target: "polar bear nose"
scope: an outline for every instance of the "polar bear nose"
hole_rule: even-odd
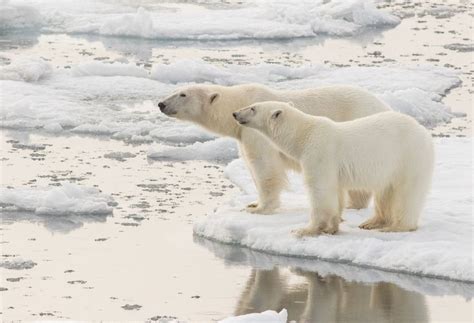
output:
[[[158,108],[159,107],[162,112],[166,106],[163,102],[159,102],[158,104]]]
[[[235,120],[236,118],[237,120],[237,112],[233,112],[233,114],[232,114]]]

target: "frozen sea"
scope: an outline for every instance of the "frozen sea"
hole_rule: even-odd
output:
[[[11,0],[0,2],[1,185],[0,190],[1,226],[0,290],[1,320],[101,320],[178,322],[286,322],[427,322],[434,321],[467,322],[473,321],[472,195],[472,110],[473,74],[472,4],[468,1],[275,1],[225,0],[179,1],[140,0],[134,1]],[[276,88],[300,88],[341,83],[358,85],[370,90],[398,111],[411,115],[430,130],[434,138],[437,156],[433,188],[417,232],[388,234],[358,230],[357,225],[370,214],[370,210],[346,211],[340,235],[296,240],[288,231],[305,223],[309,210],[299,174],[291,174],[291,188],[282,197],[289,202],[272,217],[247,214],[240,209],[255,197],[255,190],[232,138],[219,138],[196,126],[167,118],[156,109],[158,100],[180,86],[205,82],[229,85],[255,81]]]

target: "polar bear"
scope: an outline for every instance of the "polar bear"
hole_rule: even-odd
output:
[[[300,163],[312,206],[310,222],[308,226],[295,232],[298,237],[323,233],[333,234],[337,232],[344,203],[344,191],[348,189],[360,189],[375,193],[375,215],[359,226],[364,229],[381,229],[381,231],[411,231],[416,229],[421,210],[431,183],[434,159],[433,145],[431,136],[427,130],[411,117],[393,111],[385,112],[351,121],[337,123],[327,118],[308,115],[283,102],[269,101],[254,104],[233,114],[240,125],[259,131],[273,142],[284,153]]]
[[[204,84],[184,87],[173,93],[158,104],[161,111],[168,116],[196,123],[213,132],[225,136],[236,138],[239,142],[241,154],[249,167],[258,192],[258,202],[250,203],[247,208],[248,212],[267,214],[272,213],[279,205],[279,199],[280,193],[286,184],[286,169],[300,171],[299,163],[280,151],[263,136],[255,130],[236,124],[232,117],[232,113],[237,110],[256,102],[263,101],[290,101],[294,102],[295,107],[309,114],[327,117],[336,121],[348,121],[383,111],[390,110],[388,106],[373,95],[359,87],[337,85],[303,90],[276,90],[257,84],[248,84],[232,86],[224,86]],[[367,207],[370,197],[369,193],[351,190],[349,207],[358,209]]]

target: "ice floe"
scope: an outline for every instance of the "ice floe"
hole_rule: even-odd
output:
[[[218,210],[215,215],[203,219],[195,223],[194,231],[197,235],[223,242],[248,247],[255,250],[281,255],[324,259],[384,270],[456,280],[473,282],[471,237],[473,228],[472,209],[472,185],[470,176],[465,176],[472,173],[472,139],[446,139],[436,141],[436,162],[433,185],[417,231],[405,233],[384,233],[359,229],[357,225],[370,215],[371,209],[357,211],[345,209],[340,233],[334,236],[324,235],[317,237],[298,239],[291,235],[290,230],[307,225],[309,211],[306,194],[300,177],[295,174],[291,178],[291,190],[283,194],[283,207],[277,214],[270,216],[253,215],[241,211],[245,204],[256,199],[255,190],[249,173],[241,160],[234,161],[228,165],[226,175],[242,189],[243,193]]]
[[[113,201],[111,197],[102,193],[96,188],[80,186],[72,183],[63,182],[61,186],[56,187],[34,188],[0,188],[0,204],[2,211],[22,211],[33,212],[39,215],[104,215],[113,213],[113,208],[109,206]]]
[[[26,2],[13,1],[0,4],[0,12],[8,18],[13,15],[17,19],[6,19],[0,27],[7,28],[21,28],[32,24],[42,26],[42,31],[66,33],[84,33],[101,35],[155,39],[233,40],[240,39],[276,39],[306,37],[313,37],[321,34],[350,36],[361,32],[370,27],[394,26],[401,22],[399,18],[388,12],[377,8],[373,1],[367,0],[303,1],[299,1],[297,6],[291,0],[269,1],[243,1],[239,4],[226,6],[222,3],[211,9],[204,5],[188,3],[142,3],[124,2],[86,1],[31,0]]]
[[[150,71],[132,64],[109,64],[98,62],[78,64],[69,71],[53,70],[51,74],[34,72],[24,74],[14,58],[11,65],[4,67],[10,74],[19,76],[0,81],[3,108],[0,112],[1,127],[17,129],[42,129],[49,133],[71,132],[92,135],[108,136],[116,139],[135,142],[163,141],[173,144],[189,144],[211,140],[214,136],[194,125],[169,118],[160,113],[156,105],[159,100],[180,86],[196,82],[209,82],[226,85],[248,82],[260,82],[275,88],[290,89],[314,87],[330,84],[354,84],[370,90],[391,105],[393,109],[413,116],[425,126],[432,127],[439,123],[448,121],[456,115],[440,101],[444,94],[461,83],[457,73],[451,69],[429,66],[413,68],[393,67],[352,67],[336,68],[320,65],[287,66],[271,64],[247,66],[230,65],[220,66],[199,60],[183,60],[169,65],[157,64]],[[48,70],[35,67],[31,71]],[[37,80],[34,84],[25,80]]]

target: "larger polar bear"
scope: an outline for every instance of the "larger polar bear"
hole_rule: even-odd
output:
[[[295,107],[306,113],[313,115],[324,116],[336,121],[346,121],[355,119],[388,110],[388,106],[373,95],[361,88],[350,86],[331,86],[302,90],[276,90],[257,84],[229,86],[207,85],[195,85],[182,88],[173,93],[158,104],[162,112],[171,117],[196,123],[211,131],[221,135],[236,138],[239,142],[241,153],[251,171],[258,193],[258,202],[252,203],[247,207],[248,211],[256,213],[270,213],[279,206],[280,193],[287,183],[286,169],[300,170],[299,163],[280,151],[263,136],[255,130],[239,126],[232,118],[232,113],[248,105],[261,101],[290,101],[294,103]],[[370,194],[353,190],[350,194],[350,207],[359,209],[367,207],[370,198]]]
[[[430,133],[413,118],[393,111],[385,112],[352,121],[337,123],[327,118],[308,115],[283,102],[261,102],[233,113],[238,123],[259,131],[277,145],[284,153],[300,162],[312,207],[310,225],[296,232],[298,236],[313,235],[323,233],[333,234],[337,232],[344,204],[344,191],[348,189],[362,189],[375,192],[375,215],[360,226],[364,229],[380,229],[384,231],[408,231],[415,230],[431,182],[434,159],[433,143]]]

